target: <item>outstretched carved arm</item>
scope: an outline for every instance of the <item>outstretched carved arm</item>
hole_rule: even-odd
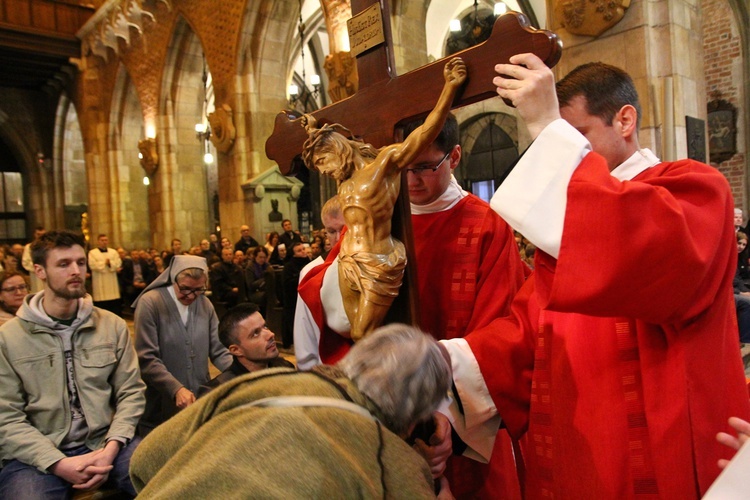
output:
[[[445,84],[435,106],[425,119],[424,123],[415,129],[398,148],[392,158],[398,169],[404,168],[413,162],[415,158],[437,138],[443,126],[457,92],[467,78],[466,65],[460,57],[454,57],[445,65],[443,73],[445,80]]]

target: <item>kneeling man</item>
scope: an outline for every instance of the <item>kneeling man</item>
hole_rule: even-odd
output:
[[[268,368],[294,368],[294,364],[279,356],[274,334],[268,327],[256,304],[250,303],[243,303],[234,307],[227,312],[220,321],[218,329],[218,335],[221,342],[233,356],[233,363],[229,368],[211,380],[208,384],[201,386],[199,396],[203,395],[223,383],[233,379],[238,376]]]
[[[450,383],[450,369],[435,340],[412,327],[395,324],[378,329],[357,343],[336,366],[316,366],[309,372],[275,369],[242,376],[221,385],[149,434],[134,455],[131,464],[131,477],[142,498],[223,498],[246,492],[257,498],[338,498],[355,496],[361,498],[434,498],[433,482],[428,464],[405,440],[417,422],[428,420],[446,394]]]

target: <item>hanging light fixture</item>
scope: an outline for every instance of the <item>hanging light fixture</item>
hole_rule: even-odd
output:
[[[300,12],[298,24],[298,32],[300,40],[301,58],[302,64],[301,87],[294,83],[290,84],[288,88],[289,101],[289,105],[294,108],[301,99],[306,112],[309,106],[309,98],[317,99],[320,93],[321,83],[321,79],[320,75],[316,74],[311,75],[310,84],[313,90],[311,91],[308,89],[306,81],[305,56],[305,25],[302,18],[302,0],[299,0],[300,8]]]
[[[496,18],[508,11],[507,5],[501,1],[494,4],[492,13],[483,14],[479,12],[478,0],[474,0],[473,11],[461,20],[457,19],[452,19],[449,25],[450,33],[446,44],[447,54],[449,55],[476,45],[488,39]]]

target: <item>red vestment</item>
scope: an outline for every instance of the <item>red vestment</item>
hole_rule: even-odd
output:
[[[320,297],[320,293],[325,273],[339,254],[342,238],[336,244],[331,250],[323,263],[310,270],[301,281],[298,287],[298,292],[300,297],[308,307],[313,320],[319,332],[306,332],[308,336],[317,333],[318,337],[318,354],[323,364],[333,365],[343,358],[354,343],[351,339],[343,337],[331,329],[326,322],[324,309]],[[348,228],[344,227],[341,232],[342,237]]]
[[[470,193],[449,210],[412,216],[420,313],[420,328],[438,339],[463,338],[467,333],[486,326],[495,319],[508,315],[512,299],[523,282],[522,266],[513,234],[509,226],[484,202]],[[489,465],[461,456],[451,456],[446,474],[456,498],[521,498],[511,442],[506,430],[498,433]]]
[[[520,414],[507,397],[510,380],[507,342],[521,346],[530,337],[536,344],[528,429],[526,497],[531,498],[632,498],[638,495],[673,499],[698,498],[718,475],[717,459],[730,457],[731,451],[715,441],[716,432],[727,429],[728,416],[750,417],[750,408],[738,351],[738,335],[732,287],[736,255],[731,192],[724,177],[714,168],[689,160],[659,164],[624,182],[611,176],[603,157],[590,152],[576,169],[568,186],[564,226],[558,260],[538,250],[534,273],[513,302],[513,316],[494,323],[494,331],[484,330],[466,337],[498,410],[512,432],[522,432],[524,422],[507,416]]]

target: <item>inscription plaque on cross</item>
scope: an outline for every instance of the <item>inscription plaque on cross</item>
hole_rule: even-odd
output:
[[[443,69],[448,58],[444,58],[400,76],[395,74],[388,2],[379,2],[382,13],[385,42],[357,56],[357,68],[359,76],[359,91],[352,96],[311,113],[319,124],[339,123],[347,127],[360,138],[378,148],[396,142],[395,135],[399,125],[424,117],[434,106],[443,86]],[[461,57],[466,64],[468,79],[451,106],[455,108],[497,96],[492,80],[495,75],[494,64],[507,63],[512,55],[525,52],[535,53],[549,68],[557,64],[562,52],[562,45],[556,34],[531,27],[526,16],[520,13],[511,12],[499,17],[495,22],[491,35],[485,42],[452,55]],[[288,175],[308,136],[300,119],[293,119],[290,112],[280,112],[276,118],[273,132],[266,142],[266,155],[277,163],[282,173]],[[415,269],[409,264],[405,275],[401,293],[392,306],[386,322],[397,321],[411,323],[418,318],[416,300],[409,300],[409,296],[416,296]],[[404,178],[393,221],[393,234],[406,245],[409,263],[414,262],[411,239],[409,202]],[[358,13],[375,3],[371,0],[352,0],[352,13]]]

